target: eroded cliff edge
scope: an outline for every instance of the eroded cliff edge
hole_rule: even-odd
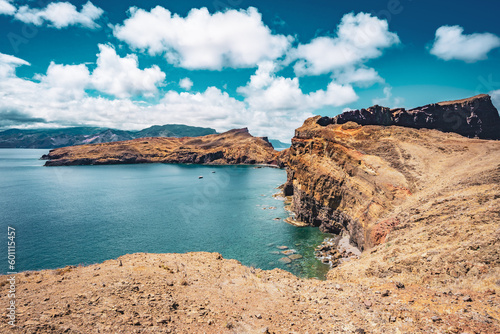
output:
[[[43,156],[42,159],[47,159],[46,166],[83,165],[122,164],[141,163],[173,163],[220,164],[277,164],[276,157],[277,153],[265,137],[253,137],[246,128],[227,131],[226,133],[195,137],[172,138],[158,137],[143,138],[125,141],[65,147],[51,150],[48,155]]]
[[[330,278],[352,280],[401,277],[422,283],[478,285],[484,287],[497,285],[500,268],[500,141],[472,139],[457,134],[428,129],[420,129],[398,126],[362,125],[352,122],[338,124],[318,116],[305,120],[304,125],[297,129],[290,150],[281,154],[288,171],[288,178],[284,188],[285,194],[292,196],[292,209],[297,219],[327,232],[348,235],[352,244],[365,251],[359,260],[347,262],[330,272]],[[458,111],[466,100],[446,103]],[[477,103],[467,98],[467,106]],[[367,109],[375,114],[377,109]],[[500,126],[495,129],[500,133]]]
[[[435,103],[407,110],[403,108],[398,108],[392,109],[376,105],[366,109],[348,111],[332,118],[326,117],[322,117],[318,122],[323,125],[334,124],[343,124],[352,121],[362,125],[383,125],[388,126],[393,125],[421,129],[421,128],[436,129],[445,132],[450,132],[457,133],[470,138],[491,139],[500,140],[500,117],[498,112],[492,103],[490,95],[482,94],[473,97],[460,100]]]

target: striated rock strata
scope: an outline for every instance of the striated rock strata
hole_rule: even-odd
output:
[[[332,118],[326,117],[321,118],[318,122],[323,125],[334,124],[342,124],[352,121],[362,125],[383,125],[387,126],[394,125],[421,129],[419,128],[435,129],[446,132],[454,132],[470,138],[493,139],[500,140],[500,117],[498,112],[492,103],[490,96],[483,94],[469,98],[455,101],[449,101],[432,104],[408,110],[401,108],[392,109],[376,105],[366,109],[347,111],[342,114]]]
[[[291,208],[298,220],[336,234],[348,235],[352,244],[365,251],[359,260],[349,261],[330,271],[329,277],[336,280],[355,281],[381,279],[402,279],[420,283],[450,286],[454,284],[482,289],[499,285],[500,265],[500,141],[467,138],[456,134],[427,129],[419,129],[397,126],[360,125],[356,123],[332,124],[317,116],[306,120],[303,126],[297,129],[290,149],[280,155],[288,170],[288,178],[283,191],[292,198]]]
[[[216,134],[199,137],[167,138],[153,137],[117,142],[89,145],[66,147],[51,150],[48,155],[44,155],[41,159],[48,159],[44,166],[89,165],[147,163],[179,163],[214,164],[276,164],[276,152],[266,138],[253,137],[245,128],[232,130],[221,134]]]

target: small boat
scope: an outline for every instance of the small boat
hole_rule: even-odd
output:
[[[212,173],[217,173],[214,171],[212,171]]]
[[[204,177],[202,176],[197,177],[200,179],[201,179]]]

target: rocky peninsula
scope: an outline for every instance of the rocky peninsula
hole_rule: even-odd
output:
[[[247,128],[233,130],[220,134],[215,134],[198,137],[184,137],[180,138],[164,137],[151,137],[131,140],[98,144],[65,147],[52,150],[41,158],[48,160],[44,166],[98,165],[145,163],[186,163],[219,165],[244,164],[276,164],[276,153],[267,138],[252,137]]]
[[[487,95],[462,100],[440,103],[408,111],[377,107],[347,112],[334,118],[316,116],[308,119],[296,131],[291,148],[277,154],[264,139],[251,137],[245,129],[198,138],[162,139],[151,138],[126,142],[58,149],[50,152],[48,165],[156,162],[229,163],[270,163],[286,167],[288,178],[283,190],[291,199],[291,208],[297,220],[339,235],[364,252],[331,268],[326,281],[301,279],[281,270],[265,271],[245,266],[212,253],[162,254],[133,254],[99,264],[17,274],[19,301],[17,329],[8,327],[5,315],[0,330],[25,333],[384,333],[500,333],[500,146],[500,141],[479,138],[497,139],[500,129],[497,122],[498,112]],[[447,126],[444,116],[447,109],[468,117],[456,130]],[[8,285],[6,276],[1,276],[0,284]],[[414,120],[407,125],[408,115]]]

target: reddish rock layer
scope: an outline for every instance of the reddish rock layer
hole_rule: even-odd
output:
[[[233,130],[220,134],[209,135],[201,137],[168,138],[158,137],[144,138],[127,141],[66,147],[51,150],[49,154],[41,157],[48,160],[44,166],[84,165],[122,164],[141,163],[184,163],[207,164],[276,164],[276,152],[266,138],[253,137],[245,128]]]

